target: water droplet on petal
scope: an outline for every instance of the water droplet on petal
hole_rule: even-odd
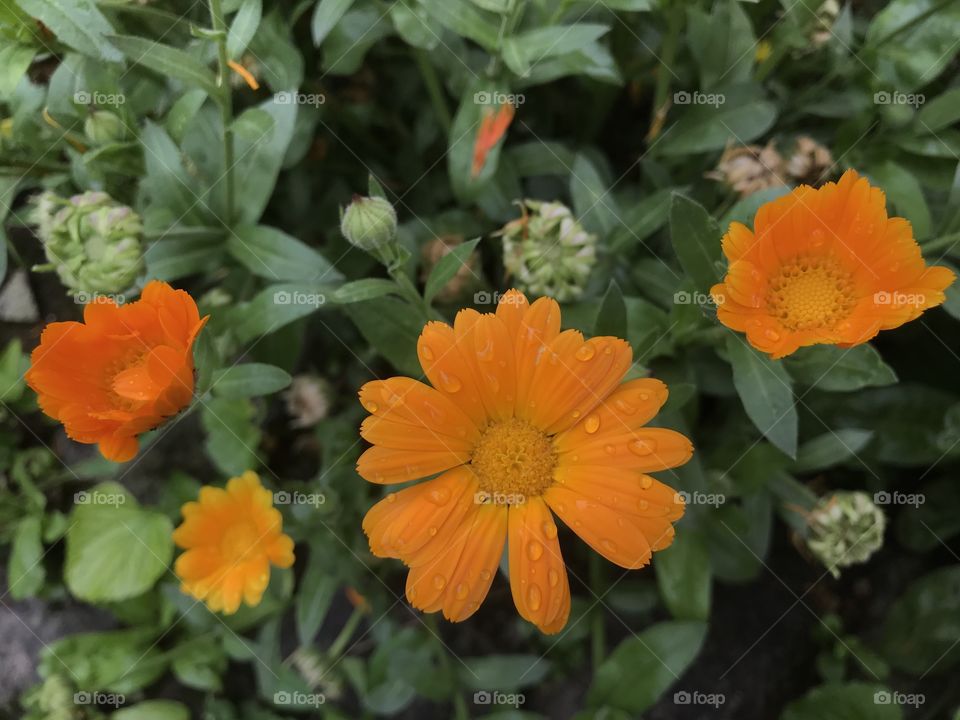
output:
[[[485,582],[491,579],[491,571],[484,569],[479,572],[480,579]]]
[[[392,493],[386,497],[386,499],[388,503],[392,503],[396,502],[397,495],[396,493]]]
[[[775,331],[771,329],[767,329],[764,333],[765,337],[772,341],[776,342],[781,338],[780,334]]]
[[[431,348],[424,344],[421,348],[421,354],[424,359],[428,361],[432,361],[435,356]]]
[[[469,592],[469,586],[465,583],[460,583],[457,587],[455,593],[456,598],[461,600],[466,598]]]
[[[550,522],[544,522],[542,528],[543,533],[546,538],[551,540],[557,538],[557,530],[556,525]]]
[[[649,475],[643,475],[640,482],[641,488],[645,490],[651,487],[653,480]]]
[[[440,372],[440,382],[443,390],[452,393],[458,392],[462,387],[461,381],[454,375],[448,374],[444,372]]]
[[[628,402],[623,398],[618,398],[614,403],[617,409],[623,413],[628,415],[632,415],[637,411],[637,407]]]
[[[615,543],[608,539],[604,539],[601,543],[602,547],[609,552],[615,552],[617,548]]]
[[[557,571],[551,568],[548,572],[548,582],[551,587],[556,587],[559,582],[559,575]]]
[[[581,361],[587,361],[595,357],[596,351],[592,344],[588,343],[584,343],[575,353],[575,357]]]
[[[643,511],[647,510],[649,506],[649,502],[648,501],[644,499],[640,499],[637,504],[639,510]]]
[[[438,574],[433,577],[433,583],[434,587],[438,590],[442,590],[445,586],[447,581],[442,575]]]
[[[528,591],[527,600],[531,610],[536,611],[541,607],[542,595],[539,587],[532,584]]]
[[[597,432],[600,426],[601,422],[599,415],[596,414],[592,414],[585,419],[584,424],[584,429],[586,433],[593,434]]]
[[[615,455],[616,453],[616,448],[612,445],[609,444],[604,447],[605,452],[609,455]]]
[[[539,542],[533,541],[529,541],[526,547],[528,558],[532,561],[537,561],[543,554],[543,546]]]
[[[367,402],[364,406],[367,411],[372,414],[376,413],[379,409],[379,406],[374,402]]]
[[[436,488],[430,491],[428,495],[430,500],[437,505],[445,505],[450,499],[450,490],[444,487]]]
[[[650,439],[640,439],[638,438],[628,444],[628,449],[635,455],[642,457],[647,456],[655,452],[657,446],[655,441]]]
[[[439,530],[435,527],[430,527],[428,531],[428,533],[432,536],[436,536]]]

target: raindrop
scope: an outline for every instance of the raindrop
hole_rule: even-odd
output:
[[[534,541],[530,541],[526,547],[528,558],[532,561],[537,561],[543,554],[543,546],[538,542]]]
[[[584,429],[586,433],[593,434],[597,432],[600,426],[601,422],[599,415],[596,414],[592,414],[585,419],[584,424]]]
[[[640,457],[644,457],[650,455],[655,451],[657,446],[654,440],[638,438],[628,444],[629,450],[634,454]]]
[[[536,611],[541,607],[542,595],[539,587],[532,584],[528,591],[528,603],[531,610]]]
[[[575,353],[575,357],[581,361],[588,361],[594,357],[596,352],[594,346],[588,343],[584,343]]]

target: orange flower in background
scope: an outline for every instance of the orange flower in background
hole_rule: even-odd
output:
[[[204,601],[210,610],[234,614],[242,602],[249,606],[258,605],[269,582],[271,564],[281,568],[290,568],[294,561],[293,540],[282,532],[282,515],[273,506],[273,494],[263,487],[256,472],[248,471],[241,476],[230,479],[225,489],[211,486],[201,488],[197,502],[186,502],[182,507],[183,523],[173,532],[173,540],[177,546],[186,550],[176,561],[174,570],[181,582],[181,590],[196,599]]]
[[[488,154],[504,136],[515,114],[515,106],[509,103],[499,106],[495,113],[490,107],[485,108],[474,145],[471,175],[475,178],[480,174],[485,165]]]
[[[554,299],[541,298],[531,305],[520,291],[512,290],[503,296],[495,314],[462,309],[453,325],[428,322],[418,341],[419,360],[433,387],[404,376],[369,382],[359,392],[362,405],[371,414],[361,425],[361,435],[374,445],[360,456],[356,469],[366,481],[384,484],[402,483],[440,473],[437,477],[390,494],[370,510],[362,523],[375,556],[398,558],[410,567],[405,593],[413,606],[460,622],[474,613],[486,596],[509,537],[509,573],[514,601],[520,615],[548,634],[562,630],[570,611],[570,591],[553,512],[599,554],[625,568],[639,568],[650,562],[652,552],[669,546],[674,534],[672,523],[683,515],[683,502],[673,490],[645,473],[680,466],[692,456],[691,442],[673,430],[645,427],[667,399],[667,386],[652,378],[621,381],[631,366],[632,350],[628,342],[612,337],[585,338],[575,330],[560,331],[560,308]]]
[[[194,388],[192,345],[207,318],[200,319],[196,304],[186,292],[172,289],[167,283],[152,281],[145,287],[139,300],[120,306],[110,299],[98,300],[85,306],[83,322],[54,322],[44,328],[39,347],[33,351],[26,381],[37,394],[40,407],[46,415],[63,423],[67,436],[80,443],[97,443],[104,458],[122,463],[133,458],[138,450],[138,435],[157,426],[190,403]]]
[[[955,280],[953,272],[943,266],[926,266],[908,220],[887,216],[884,193],[850,169],[835,183],[828,183],[818,189],[803,185],[783,197],[765,204],[757,212],[754,231],[739,223],[732,223],[722,242],[729,265],[725,279],[711,289],[721,323],[734,330],[746,333],[750,345],[778,359],[802,347],[817,344],[834,344],[846,347],[867,342],[882,330],[895,328],[918,317],[923,311],[945,302],[944,290]]]

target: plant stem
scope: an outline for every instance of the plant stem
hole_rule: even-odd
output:
[[[594,672],[599,667],[605,658],[605,633],[603,603],[598,603],[594,608],[591,620],[591,653]],[[603,572],[602,561],[599,555],[591,552],[589,563],[589,571],[590,585],[594,592],[601,593],[601,588]]]
[[[435,614],[425,614],[425,623],[430,631],[436,648],[440,664],[444,671],[451,679],[453,683],[453,693],[452,697],[454,708],[454,720],[469,720],[470,716],[465,702],[461,693],[461,688],[455,671],[450,662],[447,649],[440,638],[440,633]]]
[[[652,111],[652,124],[657,122],[658,113],[664,112],[669,96],[671,85],[671,73],[670,64],[674,61],[679,35],[684,17],[684,11],[682,3],[675,3],[674,5],[666,8],[667,16],[667,31],[662,43],[660,59],[660,66],[657,74]]]
[[[365,613],[359,608],[355,608],[338,635],[328,649],[327,653],[331,661],[337,659],[343,652]]]
[[[210,13],[213,30],[222,34],[217,38],[218,52],[218,88],[220,92],[218,103],[220,109],[223,128],[223,146],[226,187],[225,225],[231,227],[234,219],[234,177],[233,173],[234,157],[234,149],[232,123],[233,118],[232,97],[229,82],[229,71],[226,38],[226,27],[222,10],[221,0],[209,0]]]
[[[435,70],[423,48],[413,48],[413,54],[429,95],[436,114],[446,134],[449,135],[452,124],[452,119],[443,94],[442,88]]]

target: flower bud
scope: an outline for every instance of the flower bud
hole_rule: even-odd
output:
[[[341,232],[350,243],[366,252],[374,252],[394,241],[398,224],[396,212],[390,202],[381,197],[366,197],[355,195],[352,201],[345,209],[341,209]]]
[[[867,493],[854,491],[841,491],[820,499],[808,517],[809,533],[807,539],[807,547],[828,569],[835,578],[840,576],[840,568],[865,562],[882,547],[886,518],[882,510],[876,506]]]
[[[142,231],[141,218],[129,207],[116,202],[103,192],[86,192],[67,199],[48,191],[33,199],[34,207],[31,219],[43,244],[49,264],[38,268],[56,270],[62,282],[70,291],[97,294],[117,294],[131,288],[144,266],[140,238]]]
[[[84,122],[84,132],[88,139],[95,145],[103,145],[121,141],[127,137],[127,129],[122,119],[114,113],[109,111],[95,111]]]
[[[505,225],[498,234],[503,238],[504,265],[509,275],[514,277],[524,291],[537,295],[549,295],[560,301],[575,299],[581,295],[596,258],[597,237],[584,229],[565,205],[557,202],[542,202],[528,199],[521,202],[522,217]]]

